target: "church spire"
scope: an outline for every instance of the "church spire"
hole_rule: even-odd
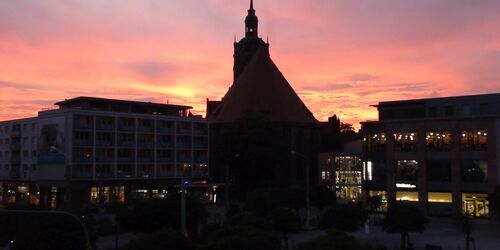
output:
[[[248,10],[248,14],[245,20],[245,36],[248,37],[257,37],[258,35],[258,19],[256,15],[255,16],[255,11],[253,7],[253,0],[250,0],[250,9]]]

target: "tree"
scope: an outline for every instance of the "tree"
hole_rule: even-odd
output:
[[[342,135],[346,135],[355,134],[356,132],[352,124],[348,123],[345,123],[341,122],[340,127],[340,131]]]
[[[323,208],[334,204],[336,200],[336,196],[335,192],[323,185],[318,185],[314,187],[313,187],[311,191],[311,201],[312,205],[316,207],[322,212]]]
[[[369,207],[371,211],[376,211],[383,205],[382,200],[382,196],[380,195],[374,195],[376,196],[372,196],[368,197],[367,202]]]
[[[195,248],[193,243],[186,238],[184,236],[180,231],[168,230],[163,230],[148,234],[142,233],[138,234],[135,238],[129,241],[122,249],[125,250],[162,250],[166,249],[173,250],[194,250]]]
[[[267,217],[271,211],[275,209],[284,205],[284,202],[282,198],[278,196],[276,191],[271,189],[259,189],[252,192],[247,193],[244,208],[247,211],[255,213],[260,216]]]
[[[288,249],[288,233],[293,232],[300,230],[301,226],[301,222],[299,217],[288,208],[277,208],[270,214],[271,228],[276,231],[280,232],[282,235],[283,241],[285,245],[284,249]]]
[[[164,199],[152,199],[139,202],[130,209],[123,210],[117,214],[117,221],[120,225],[123,228],[139,232],[152,232],[166,228],[180,228],[180,195],[175,193]],[[208,215],[204,207],[196,197],[186,196],[186,207],[187,211],[186,215],[187,229],[190,230],[194,229],[198,224],[203,223]]]
[[[409,205],[408,204],[394,203],[389,208],[385,218],[382,222],[383,230],[389,233],[399,233],[401,236],[401,244],[400,249],[404,250],[409,246],[411,246],[409,235],[410,232],[416,232],[421,233],[425,230],[425,226],[428,222],[428,220],[422,213],[418,207]]]
[[[337,204],[324,212],[321,216],[318,226],[322,229],[327,229],[332,228],[345,231],[354,231],[358,230],[359,226],[365,222],[367,218],[367,215],[365,211],[354,205],[350,204]]]

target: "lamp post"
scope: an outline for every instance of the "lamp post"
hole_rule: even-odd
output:
[[[305,155],[292,150],[291,153],[293,155],[299,156],[305,159],[306,163],[306,216],[305,227],[306,229],[310,229],[310,167],[309,158]]]
[[[226,214],[229,208],[229,162],[234,159],[240,157],[240,154],[238,153],[226,159],[225,164],[225,204]]]
[[[181,178],[181,230],[184,236],[187,237],[186,224],[186,182],[184,178]]]

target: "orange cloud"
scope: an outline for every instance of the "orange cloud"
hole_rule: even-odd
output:
[[[135,2],[74,0],[61,2],[56,0],[32,1],[0,1],[0,120],[29,116],[59,100],[82,95],[176,103],[191,105],[197,113],[204,114],[205,98],[220,99],[232,83],[232,42],[234,33],[239,39],[243,34],[243,21],[248,5],[247,1],[215,0],[158,1],[148,0]],[[500,1],[486,0],[471,5],[467,0],[424,0],[416,2],[384,0],[374,2],[360,1],[293,1],[277,0],[273,1],[255,1],[261,36],[269,35],[271,46],[271,56],[289,81],[318,119],[323,120],[336,113],[343,121],[355,124],[368,119],[377,119],[376,110],[368,105],[389,100],[469,94],[500,91],[500,17],[497,12]]]

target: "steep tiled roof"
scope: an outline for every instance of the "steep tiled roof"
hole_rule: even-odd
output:
[[[252,59],[229,90],[224,97],[220,106],[215,110],[213,115],[210,120],[214,123],[231,123],[243,118],[248,114],[258,114],[263,116],[263,120],[269,122],[292,123],[308,125],[309,124],[317,124],[318,122],[293,89],[268,55],[265,50],[259,49]]]

